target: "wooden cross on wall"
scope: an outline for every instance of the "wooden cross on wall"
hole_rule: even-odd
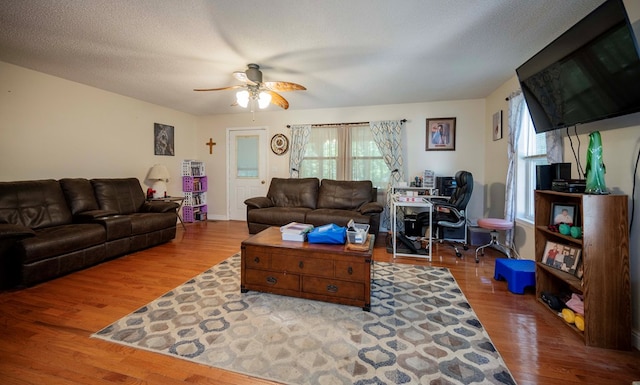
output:
[[[214,145],[216,145],[216,143],[212,141],[212,138],[210,138],[209,141],[210,142],[204,143],[209,146],[209,153],[212,154],[212,150]]]

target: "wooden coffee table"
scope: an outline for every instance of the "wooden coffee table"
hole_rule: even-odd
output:
[[[313,244],[306,242],[282,241],[279,227],[271,227],[241,242],[241,291],[245,293],[250,290],[258,291],[361,307],[366,311],[370,311],[371,268],[374,236],[370,235],[368,251],[355,251],[347,249],[345,245]]]

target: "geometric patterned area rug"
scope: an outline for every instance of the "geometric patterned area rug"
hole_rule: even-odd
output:
[[[373,264],[371,311],[366,313],[361,308],[250,291],[246,293],[240,293],[240,254],[236,254],[143,307],[97,332],[93,337],[141,349],[157,352],[206,365],[287,384],[515,384],[511,374],[448,269],[378,262]]]

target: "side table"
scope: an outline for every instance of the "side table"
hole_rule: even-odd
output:
[[[183,230],[186,230],[186,227],[180,214],[185,198],[186,197],[166,196],[168,197],[152,198],[148,198],[147,201],[158,201],[171,202],[175,202],[179,204],[178,208],[176,210],[176,215],[180,222],[183,228]]]

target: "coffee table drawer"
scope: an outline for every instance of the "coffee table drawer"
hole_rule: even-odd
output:
[[[348,261],[335,261],[335,277],[340,279],[355,280],[360,281],[358,280],[366,279],[365,274],[366,267],[370,267],[364,263],[360,261],[346,262]]]
[[[333,277],[333,261],[329,259],[308,258],[303,256],[289,255],[274,255],[271,260],[271,266],[273,270],[303,274],[315,275],[329,277]]]
[[[271,257],[270,253],[259,250],[252,250],[248,252],[244,258],[247,268],[266,269],[270,267]]]
[[[316,294],[333,297],[338,297],[363,301],[365,296],[363,283],[343,281],[338,280],[303,276],[302,279],[302,292]]]
[[[298,291],[300,287],[300,277],[295,274],[288,274],[277,272],[258,270],[250,269],[246,269],[245,279],[244,281],[246,286],[253,285],[258,285],[267,288],[271,288],[287,290],[293,290]]]

